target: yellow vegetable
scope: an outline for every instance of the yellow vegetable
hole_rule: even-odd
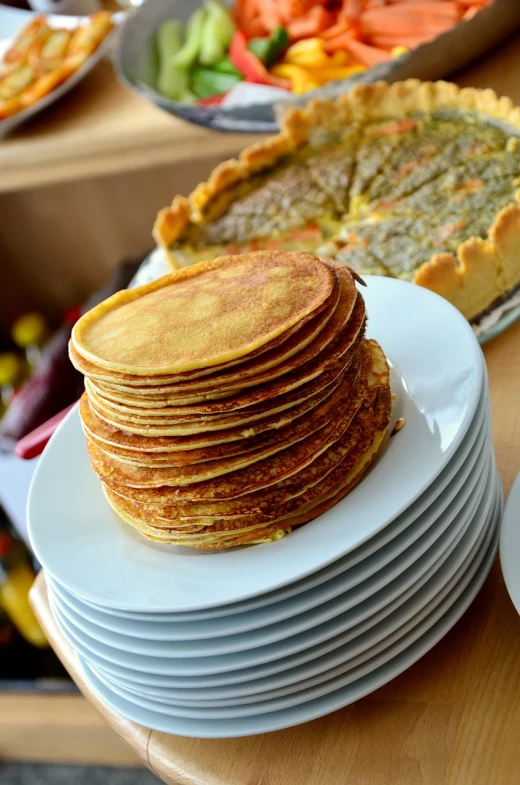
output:
[[[31,569],[23,561],[10,568],[5,580],[0,587],[0,604],[25,639],[33,645],[41,648],[47,647],[48,643],[29,604],[28,593],[34,581],[35,576]]]
[[[284,58],[284,62],[291,64],[304,65],[302,66],[327,65],[330,61],[323,47],[323,42],[317,38],[311,38],[299,41],[291,46],[287,51]]]
[[[315,80],[311,71],[299,65],[286,63],[282,63],[273,67],[270,71],[273,75],[291,80],[291,85],[293,92],[300,94],[316,88],[320,86],[319,82]]]
[[[367,69],[362,65],[340,66],[329,65],[331,66],[314,68],[311,71],[312,76],[322,84],[330,81],[346,79],[357,73],[363,72]]]
[[[333,53],[328,59],[336,66],[342,66],[348,64],[348,54],[344,51],[338,50]]]
[[[409,51],[407,47],[405,46],[397,46],[391,49],[391,53],[392,57],[397,58],[405,54]]]

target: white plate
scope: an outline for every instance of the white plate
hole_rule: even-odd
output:
[[[185,628],[186,625],[171,623],[170,628],[173,634],[168,638],[141,638],[139,622],[134,622],[134,635],[123,634],[99,625],[85,618],[83,613],[74,609],[60,593],[59,587],[55,592],[60,608],[80,630],[102,642],[122,650],[150,656],[195,657],[206,657],[247,650],[272,643],[312,628],[318,623],[334,617],[344,609],[339,597],[359,585],[361,592],[361,600],[381,589],[416,561],[452,523],[471,498],[474,503],[485,484],[486,478],[484,470],[490,451],[482,449],[475,452],[476,464],[462,490],[444,512],[436,518],[433,511],[426,515],[424,524],[420,518],[415,524],[363,562],[338,574],[331,579],[299,595],[237,617],[238,625],[232,626],[233,616],[216,621],[222,625],[221,634],[217,637],[184,640],[183,634],[175,635],[175,627]],[[250,623],[245,632],[240,631],[240,623],[249,619]],[[338,602],[329,604],[328,612],[322,605],[337,598]],[[192,622],[191,627],[197,624],[204,627],[208,622]],[[160,631],[165,625],[149,624]],[[483,437],[489,437],[487,428]]]
[[[274,683],[272,677],[283,680],[284,674],[299,666],[314,662],[336,650],[392,613],[415,595],[437,572],[458,545],[465,533],[463,529],[453,542],[423,574],[403,591],[402,587],[408,583],[408,575],[403,575],[396,586],[392,587],[395,598],[386,604],[385,590],[381,591],[346,614],[343,623],[344,631],[317,644],[312,645],[312,637],[307,636],[300,651],[288,657],[247,668],[242,668],[214,675],[193,677],[186,676],[179,678],[140,672],[110,663],[90,651],[63,629],[64,634],[83,656],[109,677],[135,689],[154,688],[159,692],[167,688],[169,695],[175,693],[179,698],[198,699],[221,698],[225,694],[249,694],[251,682],[255,692],[260,681],[268,678]]]
[[[460,597],[437,623],[418,640],[391,660],[366,675],[328,694],[292,708],[266,714],[229,720],[197,720],[175,717],[144,709],[118,696],[104,685],[89,669],[83,660],[83,668],[90,685],[103,701],[121,714],[144,726],[175,735],[198,738],[226,738],[246,736],[282,729],[303,723],[332,712],[349,704],[372,692],[398,675],[409,667],[434,646],[455,624],[477,595],[492,565],[498,541],[496,536],[475,576]]]
[[[277,642],[245,651],[216,656],[175,658],[171,655],[161,657],[136,654],[104,644],[82,630],[58,608],[53,606],[56,613],[56,618],[65,635],[83,653],[92,653],[103,660],[110,671],[121,666],[147,674],[172,675],[176,676],[211,675],[233,671],[240,681],[245,669],[250,669],[246,675],[256,678],[258,673],[251,674],[251,667],[265,663],[272,663],[272,673],[294,666],[290,656],[304,651],[306,658],[314,655],[309,649],[319,643],[336,637],[342,633],[386,605],[417,581],[456,540],[470,523],[485,490],[483,485],[470,504],[429,549],[426,553],[415,561],[390,584],[383,583],[378,593],[375,607],[369,604],[367,608],[363,601],[375,593],[370,585],[348,591],[342,596],[325,604],[312,613],[315,627]]]
[[[28,505],[29,533],[33,550],[45,569],[71,592],[102,605],[143,612],[179,612],[218,606],[266,593],[311,574],[358,547],[387,526],[422,494],[452,458],[471,424],[479,400],[484,374],[481,350],[468,323],[454,307],[426,289],[394,279],[371,277],[364,292],[369,318],[369,335],[378,339],[394,365],[398,377],[396,415],[406,417],[406,426],[390,441],[383,455],[364,479],[348,496],[313,522],[301,527],[281,541],[238,550],[206,552],[152,544],[121,522],[106,502],[99,482],[90,467],[77,409],[72,411],[57,430],[40,459],[32,483]],[[54,491],[59,481],[60,495]]]
[[[109,53],[114,43],[117,26],[125,19],[125,12],[120,12],[112,15],[113,20],[116,27],[110,32],[91,56],[63,83],[32,105],[18,112],[13,116],[0,121],[0,138],[5,137],[16,128],[53,103],[70,90],[84,78],[104,56]],[[47,19],[50,26],[56,28],[75,28],[87,19],[84,17],[80,17],[61,15],[49,15]],[[12,43],[12,39],[0,39],[0,59]]]
[[[231,700],[223,706],[207,705],[186,706],[177,703],[160,701],[147,697],[138,696],[119,687],[106,683],[117,694],[143,708],[167,714],[194,719],[230,719],[261,714],[284,709],[304,703],[347,684],[385,662],[407,647],[443,616],[464,590],[473,577],[489,546],[496,528],[490,521],[494,516],[488,516],[485,529],[480,529],[482,547],[472,562],[468,563],[456,581],[449,583],[450,590],[445,593],[443,588],[417,613],[410,618],[399,618],[397,626],[387,634],[386,626],[364,635],[345,651],[343,661],[334,667],[320,672],[316,675],[302,680],[288,688],[279,690],[267,690],[263,695],[250,697],[238,702]],[[364,666],[364,673],[359,671],[359,666]]]
[[[278,604],[297,595],[303,597],[305,592],[366,560],[381,549],[391,543],[396,555],[419,536],[436,518],[440,516],[466,483],[485,441],[488,437],[489,405],[486,389],[482,394],[474,420],[458,451],[435,483],[408,509],[380,533],[349,554],[316,573],[282,588],[256,598],[216,609],[214,615],[207,611],[191,614],[133,614],[123,611],[115,611],[92,606],[74,595],[48,576],[47,580],[61,599],[84,618],[107,629],[124,634],[159,640],[190,639],[207,638],[246,631],[265,623],[264,613],[270,621],[281,618]]]
[[[500,560],[505,583],[512,601],[518,613],[520,613],[520,473],[516,479],[510,491],[507,501],[502,523],[500,541]]]
[[[97,676],[117,692],[123,688],[122,697],[126,691],[138,698],[152,699],[171,705],[189,706],[197,708],[245,704],[265,700],[299,691],[310,679],[323,680],[326,672],[355,660],[353,667],[364,652],[366,660],[375,653],[375,645],[383,646],[383,642],[412,619],[418,623],[420,614],[427,615],[426,607],[439,602],[449,593],[476,555],[483,542],[491,533],[488,519],[477,520],[466,530],[454,549],[442,562],[424,584],[413,593],[411,597],[393,612],[380,612],[352,630],[351,639],[328,655],[314,657],[303,665],[291,668],[267,678],[251,681],[241,685],[227,686],[210,690],[184,690],[180,696],[179,691],[153,688],[138,688],[134,685],[128,685],[99,670],[89,662]]]

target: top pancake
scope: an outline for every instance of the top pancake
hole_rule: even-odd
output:
[[[216,366],[244,357],[269,343],[313,315],[328,302],[334,287],[334,271],[309,253],[255,252],[238,256],[224,257],[183,269],[144,286],[117,293],[85,314],[75,325],[72,334],[72,345],[79,355],[99,367],[119,373],[153,377]]]

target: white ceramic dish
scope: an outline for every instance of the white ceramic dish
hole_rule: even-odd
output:
[[[103,41],[95,51],[78,70],[73,73],[66,81],[34,104],[6,119],[0,120],[0,138],[4,137],[57,100],[76,86],[113,47],[118,24],[122,22],[126,15],[123,11],[113,15],[113,19],[116,26]],[[85,21],[86,17],[82,17],[63,15],[48,15],[48,22],[51,27],[58,28],[74,28]],[[12,42],[12,38],[1,38],[0,43],[0,61]],[[27,18],[20,27],[27,23],[31,15],[27,13]]]
[[[140,614],[102,610],[87,603],[74,595],[48,576],[48,580],[55,592],[64,602],[88,621],[112,631],[145,639],[164,640],[209,638],[253,629],[275,619],[284,618],[280,614],[280,602],[297,596],[303,598],[308,590],[370,559],[372,555],[383,549],[389,550],[389,543],[396,555],[421,535],[436,517],[440,516],[465,485],[488,435],[489,408],[486,389],[482,394],[474,420],[464,440],[456,454],[437,481],[420,498],[415,504],[377,535],[349,554],[308,577],[261,597],[217,609],[214,617],[200,612],[204,619],[185,619],[192,614]],[[225,610],[229,611],[224,617],[219,614]]]
[[[355,701],[386,683],[408,668],[436,644],[455,624],[477,595],[493,563],[497,546],[497,535],[493,541],[474,577],[459,598],[436,624],[410,646],[380,667],[376,667],[366,675],[323,696],[291,708],[250,717],[222,720],[198,720],[175,717],[144,709],[118,696],[98,679],[84,661],[83,668],[90,685],[103,701],[121,714],[146,727],[181,736],[199,738],[228,738],[252,735],[290,727],[330,713]]]
[[[465,532],[461,532],[425,573],[403,591],[395,590],[396,596],[389,604],[385,603],[384,590],[345,614],[345,631],[313,646],[306,638],[304,648],[299,652],[288,657],[247,668],[243,668],[214,675],[193,677],[187,676],[179,678],[140,672],[110,663],[93,653],[69,636],[71,642],[86,659],[103,673],[125,686],[139,690],[153,688],[160,692],[166,688],[170,697],[174,692],[178,698],[197,699],[221,698],[228,694],[246,694],[257,691],[258,685],[268,677],[273,684],[273,675],[279,685],[284,683],[285,674],[292,674],[298,666],[316,662],[321,658],[332,653],[333,657],[339,648],[383,619],[413,597],[437,572],[458,545]],[[405,574],[401,579],[401,584],[408,582]],[[65,638],[69,634],[64,630]]]
[[[500,560],[505,583],[512,601],[518,613],[520,613],[520,489],[520,473],[516,479],[510,491],[507,501],[502,522],[500,541]]]
[[[193,719],[232,719],[236,717],[252,716],[295,706],[333,690],[350,682],[359,667],[364,666],[367,673],[376,665],[382,664],[419,637],[442,616],[457,599],[474,575],[486,552],[495,531],[488,515],[486,530],[479,530],[479,535],[488,533],[488,537],[483,536],[484,543],[476,558],[466,568],[445,594],[443,589],[415,615],[407,619],[400,619],[401,623],[387,635],[385,628],[371,631],[359,639],[345,651],[345,659],[336,666],[281,690],[267,690],[262,696],[253,696],[238,702],[231,701],[223,706],[186,706],[138,696],[119,687],[107,684],[114,692],[146,709]]]
[[[440,535],[456,521],[458,515],[467,516],[472,505],[476,503],[485,483],[484,466],[489,463],[487,450],[475,451],[476,464],[462,490],[444,512],[436,519],[432,513],[426,516],[426,526],[417,520],[417,534],[415,524],[366,560],[340,573],[333,578],[299,595],[237,617],[239,622],[252,616],[251,629],[229,633],[224,623],[233,621],[233,617],[222,618],[223,628],[220,636],[186,641],[173,634],[169,639],[140,638],[138,622],[134,622],[136,629],[133,636],[120,633],[87,620],[82,613],[74,610],[57,589],[56,594],[58,606],[74,625],[97,640],[122,650],[148,656],[203,657],[232,653],[270,644],[304,631],[346,610],[341,598],[357,586],[361,593],[353,592],[354,604],[359,603],[388,584],[401,573],[416,562],[419,557],[430,549]],[[404,537],[404,546],[399,542]]]
[[[480,529],[477,521],[465,531],[453,551],[431,575],[428,580],[394,611],[381,617],[381,612],[353,629],[350,640],[327,655],[314,657],[306,663],[266,678],[250,681],[246,683],[207,690],[186,690],[182,691],[144,687],[138,688],[120,681],[89,664],[100,679],[117,692],[122,689],[139,698],[151,699],[168,704],[196,707],[248,704],[298,691],[305,682],[312,678],[321,678],[323,674],[360,656],[364,652],[368,658],[368,651],[413,619],[417,619],[427,606],[435,600],[439,602],[446,596],[464,572],[491,530],[487,520],[482,520]]]
[[[56,431],[41,458],[33,478],[28,505],[29,534],[34,552],[49,574],[74,594],[102,605],[143,612],[179,612],[214,607],[260,595],[310,575],[358,547],[379,532],[417,500],[450,461],[467,432],[477,408],[484,376],[482,353],[468,323],[454,307],[430,291],[395,279],[371,277],[364,293],[369,317],[369,335],[378,339],[394,365],[397,392],[396,415],[406,417],[406,425],[396,438],[391,439],[383,455],[353,492],[319,518],[277,542],[228,552],[200,552],[149,543],[121,522],[106,502],[100,484],[89,465],[77,409],[73,410]],[[55,494],[56,477],[60,477],[60,495]]]
[[[92,653],[106,662],[111,670],[115,666],[151,674],[180,676],[209,675],[234,671],[238,673],[244,669],[265,663],[273,662],[273,673],[294,666],[291,655],[306,651],[317,644],[337,636],[367,618],[366,607],[360,612],[359,608],[367,596],[375,594],[369,587],[360,593],[357,587],[318,609],[313,618],[316,626],[296,635],[256,648],[224,655],[186,658],[174,658],[173,652],[166,656],[150,656],[133,653],[107,645],[81,630],[60,608],[54,607],[57,620],[67,638],[87,656]],[[488,483],[484,483],[468,511],[463,511],[430,549],[405,570],[390,584],[383,584],[378,594],[378,603],[370,607],[370,612],[375,613],[416,582],[455,541],[465,528],[470,525],[481,498]]]

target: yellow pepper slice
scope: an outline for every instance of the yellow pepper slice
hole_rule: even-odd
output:
[[[270,72],[274,75],[290,80],[293,93],[300,94],[316,88],[320,86],[319,82],[315,80],[312,73],[305,68],[299,65],[286,63],[282,63],[273,67]]]
[[[355,74],[360,73],[366,70],[366,67],[361,65],[353,65],[349,66],[334,66],[313,68],[311,72],[312,77],[317,80],[322,84],[332,81],[346,79]]]
[[[397,46],[391,49],[391,53],[392,57],[397,58],[407,53],[408,53],[409,49],[405,46]]]
[[[329,58],[333,65],[338,66],[343,66],[347,64],[349,59],[347,53],[344,51],[338,50],[333,53]]]
[[[299,41],[288,48],[284,58],[285,63],[302,65],[305,66],[324,65],[328,64],[330,60],[325,51],[321,39],[317,38],[312,38]]]

